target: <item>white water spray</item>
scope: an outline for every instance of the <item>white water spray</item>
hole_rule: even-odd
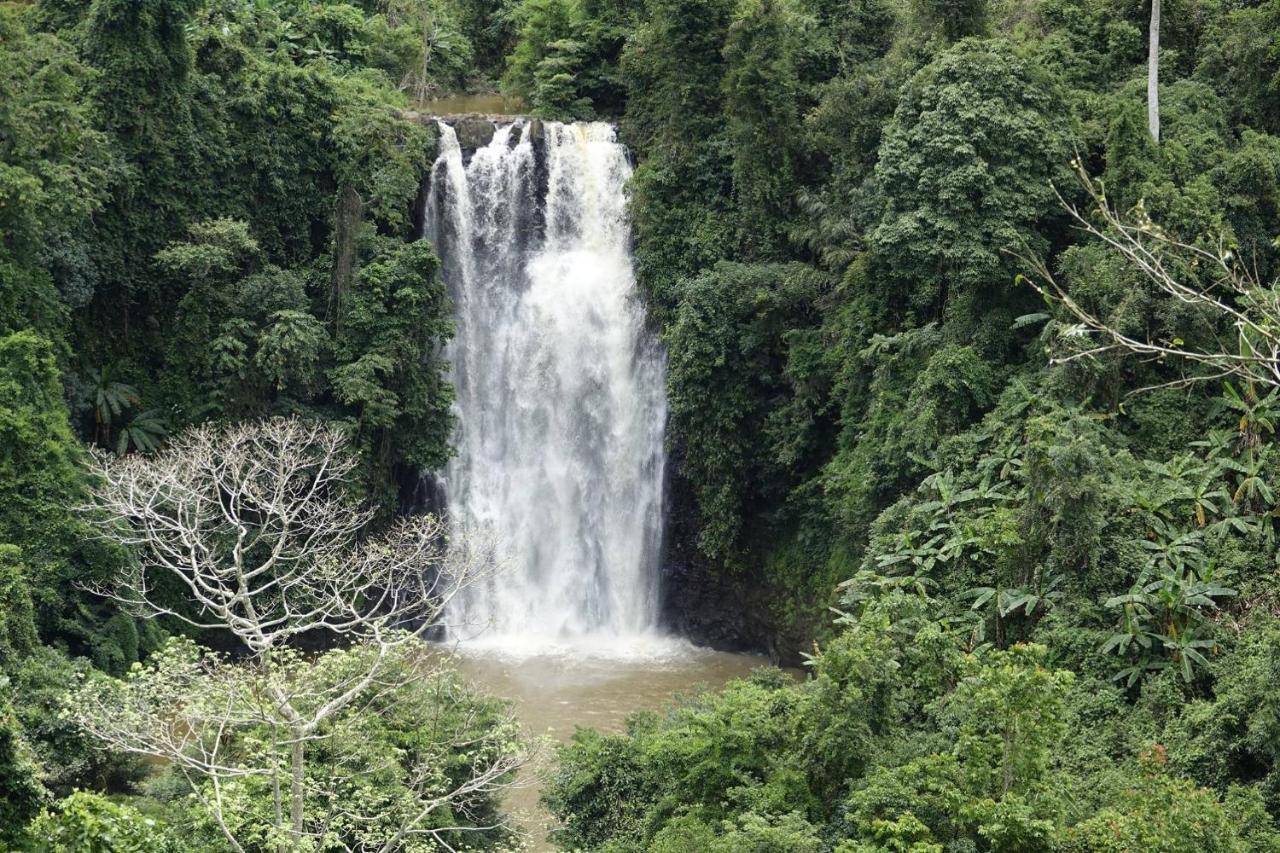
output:
[[[469,589],[452,604],[447,619],[456,638],[511,650],[624,648],[655,629],[658,562],[662,531],[665,403],[663,353],[646,329],[633,275],[624,187],[631,170],[610,126],[603,124],[543,124],[543,139],[534,140],[532,123],[516,122],[498,128],[491,142],[465,163],[454,129],[441,123],[440,154],[433,168],[424,229],[438,251],[455,306],[457,329],[448,351],[457,398],[457,455],[440,477],[451,522],[467,533],[495,543],[507,567],[503,573]]]

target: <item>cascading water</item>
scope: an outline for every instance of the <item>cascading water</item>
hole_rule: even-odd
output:
[[[454,529],[495,544],[506,570],[466,590],[451,605],[446,619],[455,638],[522,651],[561,645],[595,648],[649,632],[655,625],[657,564],[662,532],[665,402],[663,352],[647,330],[634,281],[623,187],[631,169],[610,125],[514,122],[497,128],[492,140],[466,163],[454,129],[440,123],[440,153],[432,171],[424,227],[438,252],[455,305],[456,333],[448,351],[457,398],[457,455],[439,478]]]

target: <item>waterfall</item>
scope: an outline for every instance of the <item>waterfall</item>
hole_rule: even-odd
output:
[[[466,160],[453,128],[441,122],[439,156],[432,170],[424,220],[425,234],[435,245],[455,307],[456,332],[447,352],[456,394],[456,455],[439,477],[452,529],[496,546],[504,570],[467,589],[452,602],[446,615],[453,637],[504,647],[534,649],[542,645],[589,646],[648,633],[656,621],[658,560],[662,533],[665,410],[663,352],[646,325],[634,278],[624,188],[631,167],[609,124],[515,123],[498,126],[491,142]]]

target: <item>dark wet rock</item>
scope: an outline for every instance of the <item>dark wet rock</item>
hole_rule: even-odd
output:
[[[662,566],[660,615],[664,627],[696,644],[723,651],[767,654],[773,663],[786,666],[800,665],[802,652],[807,644],[805,628],[781,623],[773,605],[782,597],[758,568],[730,571],[712,564],[697,548],[697,513],[686,482],[677,473],[676,454],[667,462],[672,469],[666,529],[666,546]]]
[[[496,125],[491,119],[477,116],[476,117],[466,116],[450,122],[456,132],[459,144],[462,149],[474,151],[487,146],[492,140],[496,131]]]

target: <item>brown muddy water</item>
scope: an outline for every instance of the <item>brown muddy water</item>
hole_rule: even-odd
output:
[[[766,658],[699,649],[681,641],[654,638],[641,646],[547,651],[522,656],[507,649],[458,649],[456,664],[470,683],[492,694],[511,699],[528,736],[557,743],[569,741],[577,727],[591,727],[607,733],[622,732],[627,715],[639,710],[660,710],[680,694],[721,687],[729,681],[749,675],[752,670],[769,664]],[[549,744],[542,749],[536,767],[523,771],[519,785],[508,795],[508,808],[529,835],[530,851],[554,850],[546,838],[554,819],[538,804],[545,776],[554,767],[555,749]]]
[[[523,99],[495,94],[479,94],[477,95],[456,95],[432,99],[421,103],[416,108],[429,115],[449,116],[475,113],[485,115],[518,115],[524,112]]]

